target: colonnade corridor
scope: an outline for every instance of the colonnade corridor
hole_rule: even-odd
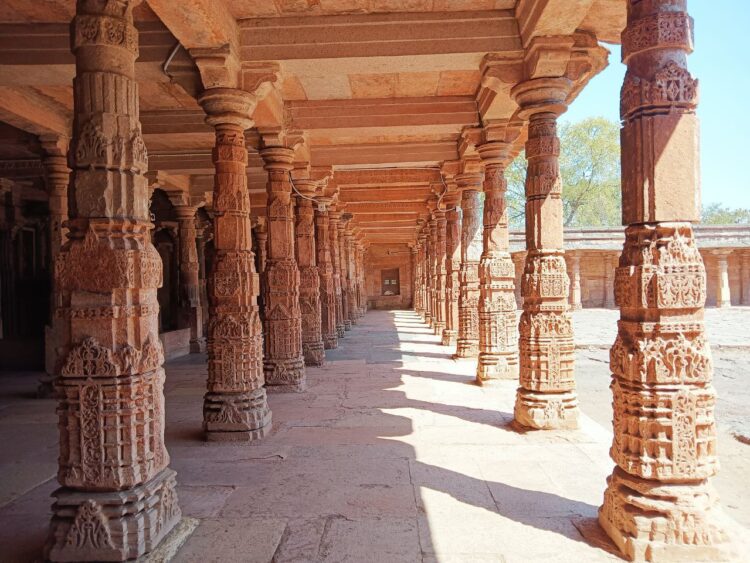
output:
[[[155,560],[178,548],[174,561],[524,561],[553,559],[557,561],[615,561],[614,548],[595,521],[611,464],[607,453],[612,434],[582,413],[579,430],[519,432],[511,424],[517,381],[500,381],[493,387],[475,385],[475,360],[452,360],[451,353],[413,311],[369,311],[341,340],[338,349],[326,351],[326,366],[307,368],[308,388],[305,393],[268,393],[274,427],[265,440],[249,443],[205,443],[201,429],[207,363],[203,354],[194,354],[166,363],[166,443],[177,478],[177,494],[185,520],[151,557]],[[13,459],[3,463],[0,545],[4,546],[1,561],[32,561],[40,558],[48,529],[50,494],[57,488],[55,454],[57,439],[54,401],[33,399],[35,379],[27,374],[4,374],[0,407],[0,435]]]

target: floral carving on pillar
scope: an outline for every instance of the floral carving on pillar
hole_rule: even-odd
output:
[[[446,271],[445,294],[445,327],[442,337],[442,346],[455,346],[458,337],[459,311],[458,305],[460,288],[459,277],[461,261],[461,212],[458,200],[458,194],[453,194],[446,202],[448,209],[446,213]]]
[[[345,328],[342,297],[342,287],[339,233],[341,216],[341,212],[332,208],[329,212],[329,231],[330,249],[332,268],[332,273],[334,289],[335,307],[336,332],[337,338],[343,338],[345,334]]]
[[[703,320],[706,295],[706,272],[691,225],[700,218],[698,164],[697,83],[687,69],[687,54],[692,51],[692,20],[687,14],[686,0],[628,0],[628,24],[623,33],[623,60],[628,67],[621,94],[623,219],[626,239],[615,273],[615,301],[620,310],[617,337],[609,355],[612,378],[614,439],[609,453],[617,465],[608,480],[598,522],[626,557],[633,560],[731,560],[738,554],[725,530],[717,496],[709,480],[718,470],[715,417],[716,393],[712,384],[713,368]]]
[[[266,354],[264,358],[264,369],[267,388],[274,391],[302,391],[305,387],[304,357],[302,351],[302,324],[299,300],[300,284],[300,274],[295,257],[294,218],[290,172],[293,168],[294,150],[283,146],[269,146],[260,151],[268,174],[267,193],[268,197],[267,210],[267,250],[264,291]]]
[[[249,198],[247,188],[247,149],[245,143],[245,130],[253,124],[249,118],[255,103],[255,97],[244,91],[226,88],[213,88],[205,91],[199,100],[207,115],[206,122],[214,127],[216,136],[213,158],[215,169],[213,202],[215,254],[208,282],[209,304],[208,343],[208,381],[203,410],[206,439],[216,441],[254,440],[266,435],[271,425],[271,412],[268,406],[264,387],[262,329],[258,308],[259,278],[255,270],[255,257],[252,250]]]
[[[504,174],[505,164],[509,157],[509,144],[498,141],[489,141],[477,147],[484,166],[483,250],[479,270],[480,286],[479,309],[479,352],[477,372],[477,382],[483,385],[502,379],[515,379],[518,375],[518,339],[515,294],[515,268],[509,252],[509,237],[506,201],[507,184]]]
[[[315,213],[315,219],[316,235],[315,239],[318,269],[320,280],[321,324],[321,332],[325,349],[335,349],[338,345],[338,339],[336,317],[336,294],[334,280],[334,271],[331,253],[331,244],[329,212],[330,198],[318,197]]]
[[[477,357],[479,349],[479,266],[482,250],[481,188],[482,180],[482,173],[464,173],[455,177],[462,194],[461,204],[462,210],[461,255],[461,264],[459,274],[459,296],[458,305],[459,313],[456,358],[472,358]]]
[[[157,289],[162,283],[161,259],[151,242],[146,150],[140,131],[138,85],[133,72],[138,52],[138,34],[132,18],[133,1],[105,2],[78,0],[70,37],[77,65],[73,88],[76,117],[72,139],[69,238],[58,251],[54,269],[55,305],[53,328],[59,340],[54,370],[59,424],[58,490],[44,556],[49,561],[91,561],[136,559],[155,547],[181,518],[174,490],[175,478],[164,443],[163,353],[158,333]],[[55,163],[58,189],[63,190],[64,162]],[[156,523],[152,515],[161,512],[166,515]]]
[[[578,425],[578,410],[574,374],[575,351],[572,318],[569,311],[569,282],[563,248],[562,184],[559,169],[560,144],[557,135],[557,118],[566,108],[565,101],[572,85],[569,79],[562,77],[533,79],[517,85],[512,92],[521,109],[521,118],[529,120],[526,153],[528,164],[526,182],[526,242],[527,252],[522,280],[523,310],[519,325],[520,378],[514,412],[515,421],[522,426],[534,429],[574,428]]]
[[[295,252],[300,275],[300,295],[299,299],[302,327],[302,350],[306,365],[319,366],[324,363],[324,348],[321,323],[320,277],[317,265],[316,251],[313,198],[317,188],[317,183],[311,180],[303,180],[299,179],[295,181],[295,186],[299,194],[296,198]]]

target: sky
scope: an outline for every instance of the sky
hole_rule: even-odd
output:
[[[719,203],[731,208],[750,208],[750,169],[744,166],[750,162],[750,57],[750,0],[689,0],[688,9],[695,22],[695,51],[689,58],[689,69],[694,77],[699,79],[700,99],[698,114],[701,121],[701,163],[703,204]],[[578,121],[587,117],[600,116],[619,122],[619,93],[626,67],[621,63],[619,46],[606,45],[611,50],[610,65],[599,75],[593,79],[570,107],[563,119]]]

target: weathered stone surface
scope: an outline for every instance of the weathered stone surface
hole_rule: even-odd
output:
[[[445,295],[445,327],[442,337],[442,344],[446,346],[455,346],[458,337],[459,311],[458,305],[459,297],[459,276],[461,260],[461,214],[458,193],[448,199],[446,203],[448,207],[446,214],[446,272]]]
[[[272,391],[302,391],[305,387],[305,374],[302,347],[302,324],[299,300],[300,274],[294,254],[294,212],[291,198],[292,188],[289,174],[293,167],[294,149],[282,146],[269,146],[260,151],[268,174],[267,193],[268,197],[267,208],[268,233],[266,267],[264,274],[264,302],[266,310],[266,322],[264,328],[266,348],[263,364],[267,388]]]
[[[69,241],[59,249],[55,266],[56,309],[52,327],[60,341],[56,365],[60,446],[58,479],[62,487],[57,491],[50,534],[44,556],[53,561],[119,560],[137,557],[154,548],[180,518],[173,471],[168,468],[169,458],[164,444],[163,353],[158,336],[157,288],[162,284],[161,260],[150,240],[146,172],[148,162],[140,126],[138,108],[138,85],[133,75],[139,37],[132,20],[133,2],[103,3],[81,0],[77,5],[70,38],[77,65],[73,91],[78,111],[73,139],[71,200]]]
[[[479,345],[479,264],[482,246],[482,225],[480,195],[480,188],[482,180],[482,174],[465,174],[456,178],[459,185],[463,190],[461,204],[463,214],[462,223],[461,254],[461,267],[459,275],[459,282],[460,286],[458,306],[459,310],[459,319],[456,356],[460,358],[468,358],[477,357]]]
[[[337,303],[331,247],[331,241],[329,213],[330,198],[319,197],[317,200],[318,206],[315,212],[315,223],[316,233],[315,240],[318,270],[320,279],[321,327],[321,333],[325,349],[334,349],[338,346],[337,319]]]

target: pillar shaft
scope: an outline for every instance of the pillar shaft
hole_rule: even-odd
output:
[[[338,229],[339,247],[339,266],[341,283],[342,305],[342,317],[345,331],[351,330],[352,325],[349,312],[350,306],[349,281],[347,272],[348,270],[348,257],[346,237],[346,228],[344,221],[340,221]]]
[[[343,310],[343,306],[340,251],[339,232],[341,212],[332,210],[329,212],[330,230],[330,247],[333,272],[333,278],[335,298],[336,332],[338,338],[343,338],[345,334],[345,327]]]
[[[197,231],[195,223],[195,216],[196,208],[189,206],[177,206],[176,211],[179,224],[179,260],[180,282],[179,294],[180,312],[180,326],[190,328],[190,351],[196,353],[205,351],[206,343],[203,333],[203,324],[200,294],[201,289],[200,285],[197,240]]]
[[[524,116],[529,118],[526,154],[528,165],[525,187],[526,199],[525,215],[527,252],[522,283],[523,311],[519,325],[520,374],[514,414],[516,422],[525,427],[536,429],[573,428],[577,426],[578,413],[574,374],[574,359],[575,353],[572,318],[569,312],[569,283],[563,249],[563,226],[562,185],[559,169],[560,144],[557,135],[556,118],[563,109],[571,84],[566,78],[541,78],[522,83],[514,88],[513,92]]]
[[[580,259],[580,257],[576,254],[571,253],[566,256],[569,266],[570,292],[569,299],[570,310],[578,310],[582,308],[581,293]]]
[[[609,480],[599,515],[600,524],[627,558],[638,560],[724,560],[730,558],[726,533],[721,528],[717,498],[708,480],[718,471],[714,410],[716,394],[712,384],[712,362],[703,322],[707,275],[696,244],[691,223],[699,220],[698,183],[697,83],[687,71],[687,55],[692,49],[692,21],[686,12],[686,0],[629,0],[627,26],[623,33],[623,60],[628,67],[621,95],[622,200],[626,239],[615,276],[615,293],[620,312],[617,338],[611,350],[614,437],[610,453],[616,466]]]
[[[298,195],[296,209],[296,224],[295,228],[296,242],[295,248],[298,268],[300,273],[300,294],[299,298],[302,328],[302,350],[306,365],[319,366],[324,363],[324,347],[322,335],[320,294],[320,276],[317,268],[313,200]]]
[[[417,304],[416,310],[424,320],[426,317],[426,311],[427,307],[426,300],[425,275],[426,261],[426,237],[421,231],[418,235],[416,263],[415,278],[415,297]]]
[[[305,387],[305,373],[302,349],[302,325],[299,301],[300,283],[300,274],[295,257],[294,218],[293,203],[291,197],[292,188],[289,173],[293,166],[294,150],[284,147],[271,147],[260,150],[268,174],[267,193],[267,251],[264,289],[266,354],[264,358],[264,369],[267,388],[274,391],[302,391]]]
[[[446,271],[445,294],[445,327],[442,337],[442,345],[449,346],[455,346],[457,339],[459,310],[458,306],[459,296],[459,276],[461,261],[461,213],[454,203],[446,213]]]
[[[214,257],[209,275],[208,381],[203,410],[206,439],[213,441],[243,441],[261,438],[270,430],[271,416],[267,403],[262,368],[262,329],[257,303],[259,280],[255,268],[251,237],[250,208],[246,177],[247,159],[244,132],[251,124],[249,118],[253,105],[253,97],[244,91],[225,88],[213,88],[205,91],[199,100],[207,115],[207,123],[215,127],[216,136],[213,159],[215,169],[213,201],[214,215]]]
[[[742,253],[740,256],[740,267],[741,295],[741,305],[750,305],[750,254]]]
[[[357,311],[356,282],[355,265],[355,255],[354,236],[351,230],[347,230],[345,236],[347,288],[348,318],[350,325],[356,325],[358,316]]]
[[[729,252],[716,252],[717,264],[717,292],[716,303],[718,307],[731,307],[731,296],[729,279],[728,256]]]
[[[425,322],[432,327],[432,322],[434,301],[433,297],[434,267],[434,245],[431,226],[428,222],[424,227],[425,233],[425,260],[424,264],[425,294]]]
[[[604,267],[605,271],[604,280],[604,297],[603,306],[606,308],[612,308],[615,306],[614,293],[614,275],[616,264],[611,256],[607,254],[604,260]]]
[[[504,143],[490,142],[479,146],[479,151],[484,163],[484,176],[483,249],[479,271],[480,288],[479,305],[479,353],[477,371],[477,382],[484,385],[502,379],[514,379],[518,377],[518,342],[515,295],[515,268],[509,252],[509,237],[506,198],[507,184],[504,174],[504,161],[507,157],[508,146]]]
[[[477,357],[479,344],[479,266],[482,250],[482,226],[480,190],[482,179],[481,174],[459,175],[456,180],[463,189],[461,202],[462,210],[461,263],[459,277],[459,320],[456,356],[460,358],[470,358]]]
[[[336,293],[334,283],[334,273],[331,254],[331,237],[329,233],[330,226],[328,206],[318,208],[315,212],[316,235],[315,239],[320,288],[321,316],[321,331],[325,349],[335,349],[338,345],[336,314]]]
[[[435,261],[435,270],[434,311],[433,324],[434,334],[442,337],[443,332],[445,328],[446,298],[445,288],[446,286],[446,232],[447,224],[445,212],[441,210],[434,211],[435,219],[436,232]]]
[[[139,122],[138,86],[133,73],[138,50],[138,34],[132,20],[133,1],[105,2],[78,0],[70,38],[77,68],[73,84],[75,123],[73,144],[69,242],[60,249],[55,268],[58,295],[54,323],[60,337],[56,369],[60,444],[58,480],[62,487],[56,491],[50,534],[45,549],[45,558],[52,561],[116,561],[136,558],[155,548],[181,517],[175,491],[175,472],[168,468],[169,459],[164,442],[163,350],[159,339],[157,289],[162,283],[162,262],[150,239],[148,188],[145,173],[149,164]]]

